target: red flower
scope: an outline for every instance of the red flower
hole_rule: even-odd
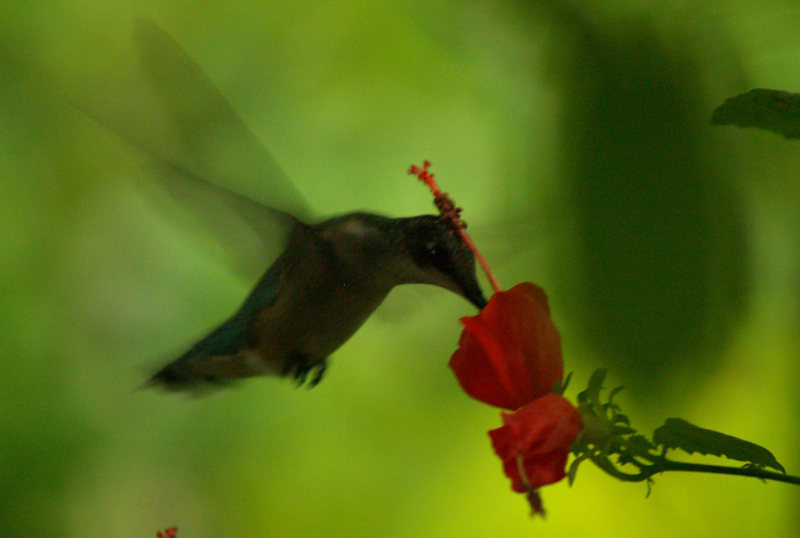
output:
[[[167,528],[163,533],[161,532],[157,532],[157,538],[176,538],[177,534],[177,527],[170,527],[172,528]]]
[[[542,289],[532,283],[521,283],[506,292],[498,292],[493,295],[486,307],[476,316],[461,318],[464,328],[459,343],[459,348],[452,356],[450,364],[463,389],[471,396],[490,405],[512,410],[517,409],[551,392],[555,385],[563,379],[563,365],[559,335],[551,319],[547,299]]]
[[[517,411],[502,414],[504,426],[489,432],[495,451],[502,460],[505,474],[511,479],[514,492],[526,493],[534,514],[545,514],[537,491],[540,487],[557,482],[566,476],[565,469],[571,447],[582,427],[580,414],[562,395],[553,393],[553,388],[563,380],[563,365],[559,335],[551,319],[547,299],[542,289],[530,283],[520,283],[509,291],[495,293],[487,305],[477,316],[461,318],[464,326],[458,349],[451,358],[450,365],[463,388],[470,396],[489,404]]]
[[[581,429],[582,425],[579,413],[565,398],[557,394],[548,394],[532,402],[513,413],[502,413],[504,426],[489,432],[495,451],[502,460],[505,474],[512,480],[512,489],[520,493],[531,492],[537,488],[557,482],[566,477],[565,468],[571,446]]]

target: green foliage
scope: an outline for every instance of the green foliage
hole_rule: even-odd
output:
[[[755,127],[775,132],[789,139],[800,138],[800,94],[768,89],[754,89],[748,92],[727,99],[723,104],[716,108],[712,116],[712,125],[732,125],[740,127]]]
[[[745,462],[756,467],[769,467],[777,470],[785,474],[785,470],[770,451],[756,444],[729,435],[695,426],[680,418],[668,418],[663,425],[653,432],[653,441],[667,449],[680,449],[690,454],[697,452],[704,455],[722,456],[739,461]]]
[[[561,156],[565,191],[571,197],[579,248],[574,255],[579,257],[585,272],[577,276],[571,269],[572,262],[564,255],[560,286],[575,292],[581,302],[560,307],[572,311],[591,344],[627,385],[637,387],[647,384],[649,396],[657,396],[672,389],[669,379],[703,377],[712,370],[717,356],[708,352],[725,347],[747,300],[752,281],[743,206],[731,176],[706,147],[707,105],[700,99],[702,80],[710,76],[701,60],[703,53],[690,45],[692,38],[665,39],[650,20],[627,21],[614,28],[597,29],[585,12],[578,10],[564,22],[573,36],[574,54],[558,68],[570,74],[558,91],[566,103],[561,135],[565,154]]]
[[[598,369],[592,374],[587,389],[578,395],[579,409],[584,427],[572,447],[572,451],[576,456],[568,471],[570,484],[574,481],[578,465],[585,460],[590,460],[610,475],[624,481],[647,481],[649,489],[654,475],[666,471],[685,471],[750,476],[800,484],[800,477],[787,476],[783,467],[767,449],[753,443],[728,435],[694,426],[682,419],[671,418],[666,420],[664,425],[654,431],[652,442],[631,427],[629,419],[612,400],[622,387],[612,388],[606,402],[601,399],[602,384],[607,373],[605,369]],[[742,468],[680,462],[667,459],[666,452],[670,449],[680,449],[690,454],[697,453],[730,458],[747,464]],[[767,467],[778,470],[781,474],[766,470]]]

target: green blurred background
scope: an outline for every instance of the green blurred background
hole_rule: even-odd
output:
[[[325,381],[311,392],[276,379],[252,380],[232,390],[197,399],[134,391],[150,372],[233,312],[252,284],[234,277],[214,241],[200,229],[164,217],[136,187],[148,181],[148,170],[125,144],[67,104],[117,84],[136,61],[131,36],[135,17],[153,18],[177,39],[219,87],[321,215],[363,208],[399,216],[432,211],[427,193],[404,174],[409,165],[430,158],[442,187],[455,197],[505,287],[526,279],[545,286],[562,336],[567,370],[575,371],[571,398],[600,365],[612,369],[612,383],[628,386],[619,402],[646,433],[672,415],[763,444],[794,474],[800,474],[798,385],[800,380],[800,180],[800,145],[769,133],[709,126],[710,111],[727,97],[758,86],[800,91],[800,5],[790,1],[604,2],[310,2],[188,1],[6,0],[0,8],[0,287],[0,349],[4,366],[0,384],[0,535],[19,537],[147,537],[176,524],[181,538],[253,536],[445,537],[502,536],[795,537],[800,527],[800,488],[742,478],[677,474],[658,476],[649,499],[644,484],[620,484],[585,464],[571,489],[564,482],[543,490],[548,520],[530,520],[524,498],[511,492],[485,431],[499,425],[498,411],[466,398],[445,365],[459,335],[458,317],[474,313],[465,300],[425,286],[396,291],[381,311],[335,355]]]

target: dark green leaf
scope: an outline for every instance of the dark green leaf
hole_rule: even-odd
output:
[[[587,389],[578,394],[578,400],[580,404],[590,403],[597,404],[600,400],[600,392],[602,388],[602,385],[607,373],[607,369],[601,368],[594,371],[590,378]]]
[[[616,414],[613,418],[612,423],[616,425],[619,425],[630,426],[630,421],[627,415],[621,414]]]
[[[637,462],[637,458],[648,458],[655,449],[654,445],[646,438],[639,434],[637,434],[630,437],[627,441],[625,450],[620,452],[618,456],[618,463],[622,465],[632,463],[639,465]]]
[[[771,452],[758,445],[732,436],[695,426],[681,419],[671,418],[666,420],[664,425],[655,430],[653,434],[653,439],[656,444],[661,445],[668,449],[680,449],[690,454],[695,452],[705,455],[725,456],[730,459],[744,462],[761,467],[769,467],[785,473],[783,466],[779,463]]]
[[[629,450],[633,453],[643,455],[655,449],[655,447],[652,442],[642,435],[638,434],[631,437],[628,441]]]
[[[618,386],[610,391],[609,394],[608,399],[609,403],[611,403],[613,399],[618,393],[624,389],[624,386]]]
[[[783,91],[766,89],[755,89],[728,99],[713,112],[712,119],[712,125],[733,125],[741,127],[756,127],[778,133],[789,139],[800,138],[800,94],[791,93]]]
[[[568,483],[571,487],[573,485],[576,478],[579,463],[584,460],[582,458],[578,458],[573,461],[568,470],[567,477],[568,475]]]
[[[569,372],[565,377],[562,382],[557,382],[553,389],[553,393],[558,394],[563,394],[567,388],[571,380],[572,372]]]

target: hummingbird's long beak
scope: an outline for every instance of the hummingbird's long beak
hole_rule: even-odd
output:
[[[480,310],[486,306],[487,302],[477,282],[473,284],[468,286],[463,289],[464,297],[468,300]]]
[[[487,304],[487,300],[484,296],[477,279],[476,275],[474,259],[469,251],[465,249],[458,253],[463,256],[456,257],[455,270],[451,275],[456,285],[456,289],[450,289],[460,294],[479,309],[483,309]]]

